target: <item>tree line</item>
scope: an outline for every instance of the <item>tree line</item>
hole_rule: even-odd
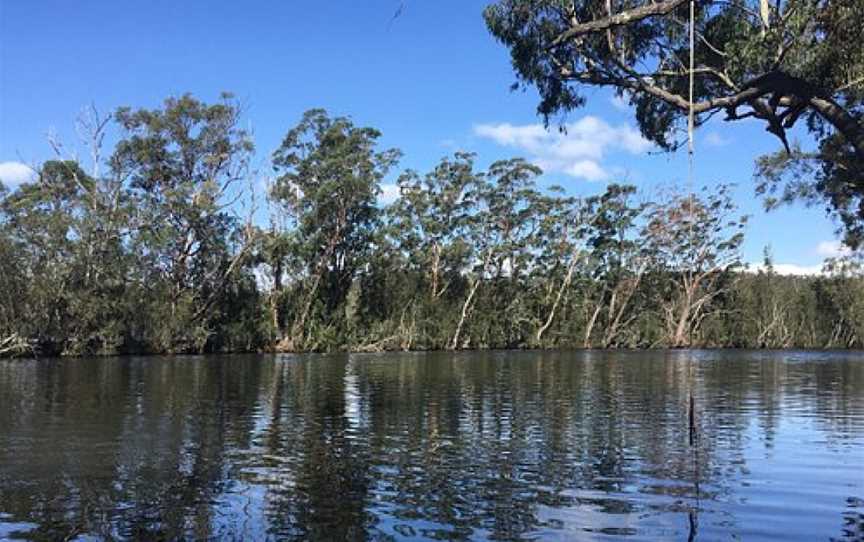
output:
[[[272,155],[273,176],[265,197],[270,223],[262,227],[252,221],[252,137],[241,125],[241,108],[229,94],[210,105],[188,95],[169,99],[158,109],[120,109],[105,119],[92,114],[82,121],[92,163],[60,158],[43,163],[34,181],[0,191],[0,350],[5,355],[61,355],[243,351],[358,351],[513,348],[773,347],[864,347],[864,259],[859,251],[831,261],[822,277],[788,277],[774,273],[769,257],[759,272],[746,272],[739,256],[747,218],[739,215],[725,184],[694,194],[669,192],[647,201],[632,185],[609,184],[602,193],[584,198],[570,196],[561,188],[538,189],[539,168],[520,158],[498,161],[481,170],[473,154],[460,152],[442,159],[430,172],[396,171],[401,152],[379,147],[380,132],[318,109],[308,111]],[[399,196],[387,206],[379,203],[382,180],[395,175]],[[112,126],[120,133],[109,155],[102,157],[103,141]]]

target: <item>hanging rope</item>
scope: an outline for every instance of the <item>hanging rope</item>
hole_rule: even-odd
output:
[[[694,157],[695,146],[694,139],[694,99],[695,29],[695,0],[690,0],[689,27],[689,99],[688,122],[688,184],[690,199],[689,203],[690,211],[690,240],[692,245],[693,241],[692,234],[692,228],[694,217],[694,168],[695,170]]]
[[[695,175],[694,148],[694,71],[695,57],[694,53],[695,39],[695,0],[689,0],[689,90],[688,127],[688,178],[689,200],[688,204],[689,210],[688,230],[690,246],[691,271],[695,268],[696,262],[694,231],[695,214],[694,209],[694,179]],[[695,430],[695,419],[693,389],[692,360],[688,364],[688,378],[690,382],[689,415],[690,445],[694,446],[696,437]],[[692,343],[691,331],[688,327],[688,343]]]
[[[689,14],[689,99],[688,125],[688,136],[690,164],[690,180],[692,183],[693,171],[694,137],[693,138],[694,126],[694,67],[695,57],[694,53],[695,45],[695,1],[691,0],[689,4],[690,11]]]
[[[693,224],[695,220],[694,207],[694,188],[695,166],[694,155],[695,151],[694,130],[695,126],[694,103],[695,34],[695,0],[690,0],[689,5],[689,68],[688,72],[689,88],[688,111],[688,186],[689,198],[688,205],[689,209],[688,234],[690,245],[691,269],[694,265],[696,256]],[[688,346],[692,345],[692,331],[688,325]]]
[[[689,232],[691,247],[691,267],[695,268],[696,258],[694,231],[695,213],[694,202],[695,155],[694,132],[694,79],[695,57],[695,0],[689,0],[689,98],[688,123],[688,171],[689,205]],[[696,415],[692,352],[688,357],[689,401],[688,409],[689,443],[693,453],[694,473],[694,482],[696,494],[696,507],[692,509],[688,515],[690,523],[690,533],[689,540],[694,540],[698,529],[698,513],[700,494],[699,458],[698,452],[699,444],[698,423]],[[691,332],[688,328],[688,338],[692,339]]]

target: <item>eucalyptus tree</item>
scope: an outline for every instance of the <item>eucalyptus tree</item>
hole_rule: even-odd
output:
[[[317,323],[327,327],[338,323],[323,321],[343,304],[357,274],[372,250],[375,231],[380,222],[380,211],[377,202],[381,181],[401,155],[396,149],[378,151],[376,147],[380,132],[371,127],[357,127],[346,117],[331,118],[323,109],[313,109],[306,112],[299,123],[289,131],[273,156],[273,166],[277,175],[271,196],[292,219],[295,227],[293,249],[306,264],[300,271],[298,286],[300,294],[293,323],[279,348],[290,350],[309,348],[311,336],[310,320],[317,301],[322,321]]]
[[[18,306],[23,310],[16,314],[18,333],[28,336],[38,350],[47,353],[77,354],[96,351],[114,351],[123,341],[122,324],[126,315],[124,279],[128,266],[123,247],[122,216],[117,214],[117,207],[109,202],[116,195],[106,191],[106,183],[87,174],[76,161],[51,160],[41,165],[36,180],[24,184],[2,200],[5,249],[14,250],[14,258],[6,263],[15,265],[2,288],[10,301],[8,308]]]
[[[589,347],[595,344],[607,348],[623,343],[633,345],[635,337],[626,337],[627,331],[641,313],[634,305],[648,264],[637,236],[637,225],[645,206],[632,201],[636,191],[635,186],[610,184],[604,193],[587,199],[589,223],[587,246],[589,257],[585,267],[588,281],[585,288],[584,302],[590,314],[585,325],[583,346]],[[600,335],[595,342],[595,328],[599,328]]]
[[[307,112],[273,156],[276,176],[269,194],[272,223],[265,231],[236,216],[241,182],[250,180],[251,141],[240,125],[240,109],[228,95],[212,106],[185,95],[152,110],[120,109],[113,117],[92,122],[92,167],[62,157],[62,147],[52,141],[59,158],[40,165],[36,178],[10,191],[0,186],[0,356],[26,354],[253,350],[268,346],[289,350],[359,350],[576,346],[718,345],[731,346],[863,346],[864,276],[861,251],[850,251],[831,261],[819,277],[782,277],[769,264],[760,274],[740,273],[740,250],[745,219],[738,216],[727,186],[692,196],[673,194],[647,204],[637,202],[634,187],[613,184],[590,198],[569,197],[560,187],[537,188],[538,168],[520,159],[497,161],[484,172],[476,171],[473,154],[455,153],[424,175],[408,170],[395,181],[400,195],[385,209],[378,200],[381,182],[396,163],[399,152],[378,149],[379,132],[317,109]],[[98,150],[112,119],[122,131],[106,165]]]
[[[530,289],[533,294],[537,314],[533,342],[536,347],[544,344],[544,337],[567,304],[568,296],[571,292],[571,286],[587,254],[587,226],[590,221],[586,206],[582,200],[564,196],[562,188],[555,186],[552,190],[553,196],[538,200],[538,213],[540,217],[538,231],[538,249],[533,266]]]
[[[81,191],[92,182],[74,162],[47,163],[36,181],[24,184],[3,200],[3,210],[6,249],[15,251],[16,270],[8,279],[18,279],[18,288],[26,288],[25,298],[29,303],[28,314],[18,314],[23,323],[31,319],[42,319],[43,325],[36,331],[39,342],[61,343],[65,333],[62,329],[67,317],[64,310],[68,287],[71,280],[72,263],[75,257],[74,240],[77,221],[80,216]],[[74,175],[79,173],[83,184],[79,185],[74,179]]]
[[[826,262],[824,270],[828,276],[826,280],[826,288],[830,301],[830,306],[836,311],[831,323],[832,327],[830,337],[824,346],[829,347],[856,348],[864,347],[864,251],[859,250],[830,259]]]
[[[280,308],[284,300],[284,282],[286,274],[286,268],[297,267],[291,265],[288,260],[292,250],[291,236],[287,233],[278,229],[274,221],[269,229],[258,232],[256,245],[252,261],[254,266],[266,265],[267,269],[263,271],[270,280],[266,311],[270,314],[265,326],[270,344],[278,343],[282,338],[282,334],[285,324],[285,314]]]
[[[6,199],[9,193],[8,189],[0,181],[0,297],[3,301],[0,305],[0,356],[8,356],[26,353],[28,349],[28,336],[22,332],[21,325],[26,313],[26,304],[28,300],[28,289],[24,274],[25,263],[22,254],[21,240],[13,238],[13,231],[8,225],[8,219],[6,211]]]
[[[459,275],[466,262],[465,256],[468,250],[464,236],[474,202],[466,196],[476,185],[478,177],[474,169],[474,154],[458,152],[452,158],[444,157],[435,168],[423,177],[411,170],[404,172],[398,180],[400,196],[388,210],[395,235],[403,251],[408,255],[413,266],[427,273],[429,299],[434,301],[446,293],[455,277]]]
[[[69,234],[74,225],[77,203],[75,196],[79,188],[67,175],[49,175],[47,171],[64,169],[49,164],[42,176],[34,182],[21,185],[15,192],[3,194],[2,209],[3,236],[2,241],[4,274],[2,279],[3,293],[4,340],[10,348],[17,336],[37,344],[40,350],[63,351],[64,325],[68,318],[64,309],[70,275],[69,264],[73,257],[72,241]],[[77,165],[73,162],[64,165],[78,171]]]
[[[744,230],[747,220],[747,216],[736,216],[736,208],[727,185],[722,185],[711,191],[706,190],[700,195],[671,195],[663,201],[651,203],[646,210],[648,219],[641,233],[652,270],[663,290],[654,294],[660,296],[661,313],[665,329],[664,341],[668,346],[681,347],[692,345],[704,320],[715,308],[712,302],[727,290],[724,283],[741,264],[740,248],[744,238]]]
[[[144,340],[158,351],[202,350],[214,338],[214,327],[232,283],[242,273],[253,243],[253,232],[250,223],[241,224],[230,208],[239,197],[240,183],[248,178],[249,162],[253,148],[250,134],[240,126],[241,109],[230,94],[223,94],[217,103],[207,104],[187,95],[167,99],[160,109],[140,109],[120,108],[114,115],[123,132],[109,161],[111,174],[127,183],[134,206],[132,246],[140,258],[136,282],[139,286],[140,302],[145,308],[133,329],[135,340]]]
[[[787,309],[787,304],[795,300],[779,294],[775,270],[770,255],[766,253],[764,260],[764,269],[759,269],[755,278],[755,292],[756,296],[752,316],[756,329],[756,336],[753,341],[761,347],[769,347],[776,348],[788,345],[791,339],[788,325],[786,321]]]
[[[540,195],[536,188],[536,179],[543,171],[521,158],[494,162],[467,195],[476,202],[476,211],[472,214],[467,237],[473,248],[473,261],[467,274],[467,285],[455,329],[449,344],[451,349],[457,349],[469,343],[471,339],[463,336],[465,325],[475,308],[480,285],[487,282],[495,286],[487,295],[486,314],[498,320],[503,316],[509,327],[520,327],[528,319],[517,290],[524,273],[528,272],[533,258],[532,245],[540,224],[535,205]],[[502,332],[506,345],[520,335],[506,328]]]
[[[819,320],[813,310],[813,290],[805,279],[798,277],[782,277],[777,273],[770,252],[766,247],[761,267],[754,273],[744,273],[736,284],[729,301],[731,318],[725,340],[737,345],[750,345],[761,348],[786,348],[797,342],[801,346],[817,347],[820,343],[815,329],[808,321]]]
[[[388,234],[401,256],[401,271],[417,278],[417,284],[408,287],[418,291],[407,302],[414,312],[419,313],[421,329],[416,330],[416,316],[414,320],[414,329],[422,334],[424,343],[441,348],[446,344],[442,339],[451,325],[452,316],[447,309],[453,296],[458,296],[464,281],[462,274],[469,264],[472,248],[466,238],[475,201],[469,196],[480,179],[474,165],[474,154],[458,152],[452,157],[444,157],[433,170],[422,176],[413,170],[406,171],[398,178],[399,197],[388,208]]]
[[[510,50],[518,86],[535,86],[540,96],[538,111],[546,120],[584,105],[587,87],[607,87],[630,101],[643,134],[664,149],[675,149],[681,143],[676,131],[684,122],[690,110],[689,79],[693,76],[693,109],[697,128],[719,113],[728,121],[755,119],[782,143],[784,151],[763,164],[768,190],[792,182],[793,189],[784,194],[794,198],[802,185],[829,205],[845,224],[851,245],[864,240],[864,77],[864,36],[860,22],[864,17],[864,4],[859,0],[810,1],[806,0],[710,0],[693,2],[695,47],[692,73],[687,58],[690,52],[688,0],[575,0],[499,0],[486,8],[484,15],[489,31]],[[788,131],[801,125],[817,142],[815,150],[803,151],[789,142]]]

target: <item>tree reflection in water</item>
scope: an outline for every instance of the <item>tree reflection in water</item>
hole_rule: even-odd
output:
[[[640,539],[791,538],[861,539],[864,484],[858,465],[864,444],[864,360],[852,354],[701,352],[493,353],[94,359],[0,363],[0,536],[51,540],[86,535],[104,538],[379,539],[415,537],[444,539],[603,538],[619,535]],[[690,392],[697,413],[695,446],[690,446]]]

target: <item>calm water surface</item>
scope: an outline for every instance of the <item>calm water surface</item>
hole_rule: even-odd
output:
[[[341,539],[776,540],[863,540],[864,529],[864,354],[858,353],[674,352],[489,353],[310,356],[249,356],[0,361],[0,538],[46,539]],[[688,407],[691,389],[695,397],[698,445],[689,444]]]

